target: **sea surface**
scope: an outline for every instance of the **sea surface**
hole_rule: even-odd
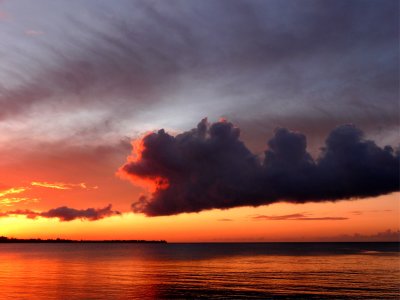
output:
[[[0,299],[205,299],[209,298],[216,299],[400,299],[400,267],[399,244],[395,243],[213,243],[191,244],[123,244],[112,243],[90,244],[0,244]]]

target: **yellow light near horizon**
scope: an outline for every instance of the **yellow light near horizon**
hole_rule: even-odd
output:
[[[120,216],[114,216],[96,221],[88,221],[76,220],[68,222],[61,222],[56,218],[50,219],[46,218],[28,219],[22,216],[13,216],[0,218],[0,235],[21,238],[55,238],[86,239],[125,239],[166,240],[170,242],[235,241],[262,241],[307,240],[344,235],[352,235],[356,233],[367,235],[388,230],[398,230],[400,226],[399,219],[399,204],[398,200],[400,193],[362,200],[300,204],[278,203],[267,206],[253,207],[244,207],[225,210],[212,210],[199,213],[182,214],[173,216],[151,217],[130,213],[125,213]],[[286,215],[305,212],[314,216],[344,217],[348,219],[334,221],[330,220],[307,221],[301,220],[257,220],[252,217],[259,215]]]

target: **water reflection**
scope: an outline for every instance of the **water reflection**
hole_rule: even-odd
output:
[[[144,244],[18,244],[0,245],[0,298],[27,299],[117,299],[208,298],[232,299],[237,298],[347,298],[370,298],[399,299],[399,284],[400,275],[398,244],[343,244]]]

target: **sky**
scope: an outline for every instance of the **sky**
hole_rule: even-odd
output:
[[[19,237],[94,239],[163,239],[174,242],[377,240],[395,240],[399,238],[400,221],[399,192],[399,2],[390,0],[307,0],[135,1],[77,0],[65,1],[43,0],[0,0],[0,235]]]

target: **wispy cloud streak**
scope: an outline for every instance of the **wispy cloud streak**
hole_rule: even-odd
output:
[[[25,187],[14,187],[4,190],[0,191],[0,197],[2,197],[6,196],[10,194],[17,194],[25,192],[28,189]]]
[[[280,215],[274,215],[270,216],[266,215],[260,215],[252,217],[253,220],[261,220],[280,221],[291,220],[310,221],[337,221],[346,220],[349,218],[345,217],[329,217],[331,216],[325,217],[315,217],[310,214],[300,213],[296,213],[298,214]]]
[[[8,197],[4,198],[0,198],[0,205],[7,206],[15,206],[13,205],[24,203],[24,204],[29,203],[35,203],[39,201],[40,200],[36,198],[20,197]]]
[[[88,187],[86,183],[81,183],[75,184],[71,183],[53,182],[38,182],[34,181],[30,183],[32,184],[30,185],[35,186],[41,187],[55,189],[63,190],[67,190],[75,188],[88,189],[97,189],[97,186],[92,187]]]

